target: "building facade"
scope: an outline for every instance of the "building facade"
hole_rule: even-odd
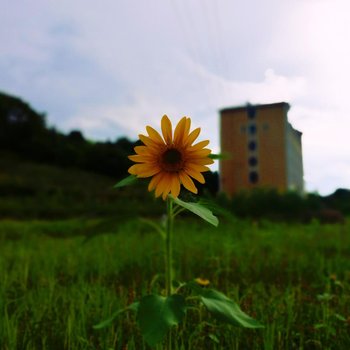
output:
[[[225,156],[220,162],[220,190],[231,196],[240,191],[253,189],[257,187],[274,188],[281,192],[292,190],[302,193],[304,189],[302,153],[301,137],[302,133],[294,129],[288,121],[287,114],[290,107],[288,103],[283,102],[274,104],[256,105],[248,105],[240,107],[227,108],[220,111],[221,131],[221,153]]]

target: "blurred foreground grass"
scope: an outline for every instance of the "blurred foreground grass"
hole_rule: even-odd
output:
[[[208,322],[200,322],[205,312],[189,311],[183,326],[177,328],[173,349],[350,349],[350,225],[321,226],[317,223],[306,225],[292,225],[263,222],[257,224],[246,221],[222,222],[217,230],[201,222],[188,219],[178,221],[175,230],[175,265],[178,280],[187,281],[197,277],[209,278],[212,286],[227,294],[240,304],[243,310],[267,326],[261,330],[249,330],[220,325],[213,318]],[[135,219],[122,222],[106,219],[73,219],[57,221],[22,221],[0,220],[0,349],[149,349],[142,341],[132,314],[122,314],[109,329],[94,330],[92,326],[137,299],[143,294],[161,290],[163,286],[162,268],[163,264],[162,242],[152,230]]]

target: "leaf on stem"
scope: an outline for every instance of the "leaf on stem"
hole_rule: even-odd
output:
[[[264,328],[264,326],[254,319],[242,311],[238,305],[232,300],[220,292],[213,289],[202,288],[194,282],[191,282],[187,284],[195,293],[199,294],[201,300],[206,307],[209,312],[217,319],[222,322],[230,324],[234,326],[238,326],[248,328]]]
[[[217,227],[219,222],[217,217],[213,215],[212,211],[211,211],[207,208],[203,206],[198,203],[192,202],[185,202],[181,200],[170,195],[176,204],[188,210],[202,218],[204,220]]]
[[[209,154],[208,157],[214,160],[227,159],[231,159],[230,154],[226,153],[220,154]]]
[[[141,299],[137,315],[141,333],[146,341],[150,346],[154,346],[163,340],[170,327],[178,324],[182,319],[185,313],[186,306],[184,297],[178,294],[174,294],[168,297],[163,297],[159,295],[147,295]]]
[[[118,315],[129,310],[132,311],[137,311],[139,306],[139,302],[134,302],[124,309],[118,310],[112,314],[109,318],[93,326],[94,329],[101,329],[106,327],[110,325]]]
[[[148,225],[157,231],[164,240],[166,236],[165,230],[164,232],[163,228],[160,225],[149,219],[143,218],[138,219],[143,223]]]
[[[134,175],[131,175],[123,179],[113,186],[113,188],[119,188],[131,185],[135,183],[137,179],[138,178]]]

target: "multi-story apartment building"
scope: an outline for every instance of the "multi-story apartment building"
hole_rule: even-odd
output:
[[[221,153],[225,156],[220,162],[220,190],[230,195],[234,194],[242,190],[249,190],[256,187],[275,188],[280,191],[293,190],[302,193],[304,189],[302,154],[301,137],[302,133],[294,129],[287,119],[287,113],[290,107],[288,103],[283,102],[263,105],[249,105],[222,109],[220,113],[221,123]]]

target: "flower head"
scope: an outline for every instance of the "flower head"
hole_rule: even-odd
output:
[[[208,286],[210,283],[210,281],[209,280],[204,278],[199,277],[195,279],[195,282],[200,285],[204,287]]]
[[[210,149],[205,148],[209,143],[208,139],[193,145],[200,132],[200,128],[195,129],[190,133],[191,119],[184,116],[178,123],[173,134],[171,121],[165,114],[161,121],[162,136],[153,128],[149,126],[145,127],[149,136],[141,135],[138,136],[144,145],[134,147],[136,154],[128,158],[137,163],[129,168],[129,173],[141,178],[152,177],[148,187],[149,191],[155,190],[155,197],[161,196],[165,200],[170,192],[175,198],[179,196],[181,184],[190,191],[194,193],[198,192],[192,178],[203,184],[206,181],[201,173],[210,170],[206,165],[212,164],[213,160],[208,157],[211,153]]]

